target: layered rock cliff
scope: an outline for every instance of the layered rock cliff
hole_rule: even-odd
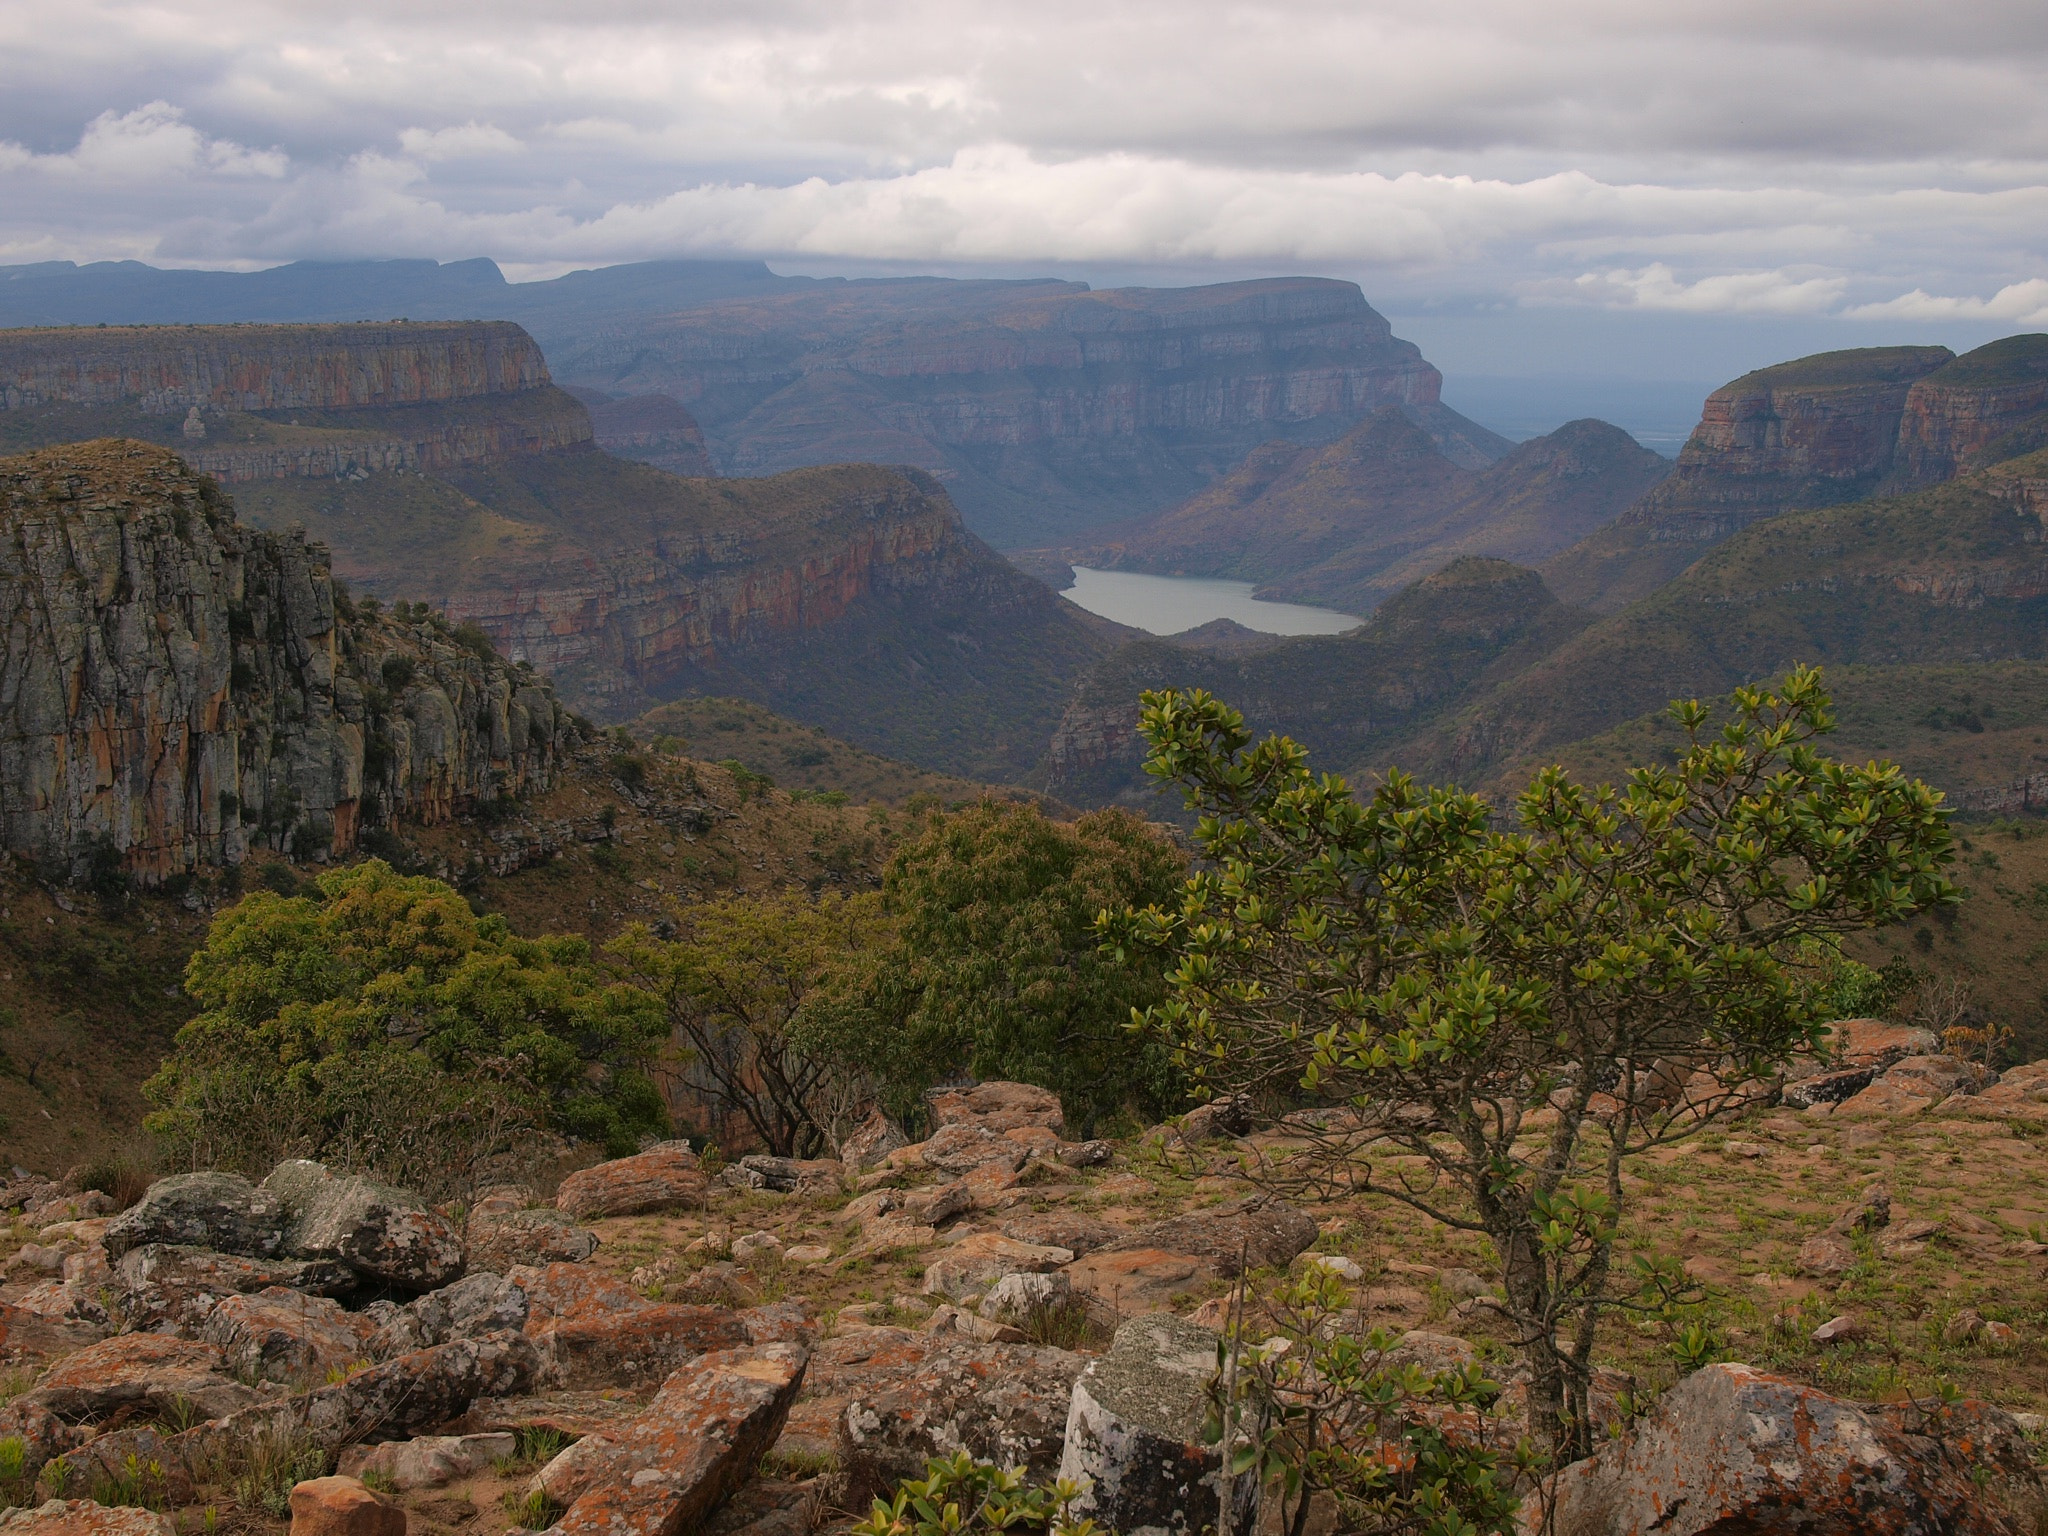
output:
[[[1959,357],[1916,381],[1907,395],[1895,455],[1895,484],[1902,489],[1937,483],[1957,475],[2044,446],[2043,428],[2048,426],[2048,335],[2033,334],[2004,338]]]
[[[116,431],[177,447],[196,467],[230,484],[277,478],[334,478],[400,470],[427,472],[588,447],[594,436],[585,408],[552,385],[539,349],[520,327],[502,322],[288,326],[74,328],[0,332],[0,440],[19,448]]]
[[[396,818],[438,820],[479,802],[547,787],[555,773],[570,721],[544,680],[499,660],[483,643],[355,607],[336,589],[321,545],[240,525],[217,486],[161,447],[101,440],[0,460],[0,845],[74,878],[110,857],[144,883],[240,859],[253,841],[316,857],[353,848],[362,828]]]
[[[1367,304],[1354,284],[1316,279],[1277,279],[1200,288],[1089,291],[1081,284],[917,281],[846,283],[714,302],[554,347],[560,375],[609,392],[660,392],[684,403],[700,422],[723,471],[751,475],[846,460],[912,463],[941,476],[976,530],[1005,546],[1025,545],[1170,505],[1234,465],[1254,444],[1281,434],[1325,440],[1384,403],[1407,405],[1459,460],[1477,468],[1507,445],[1440,404],[1440,375]]]
[[[708,477],[715,473],[701,428],[681,405],[665,395],[639,395],[614,398],[597,391],[571,388],[570,392],[588,408],[597,442],[607,452],[688,477]]]

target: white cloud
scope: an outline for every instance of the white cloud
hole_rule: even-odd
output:
[[[408,126],[397,135],[405,154],[427,161],[445,161],[520,154],[525,148],[520,140],[496,126],[472,121],[462,125],[432,130]]]
[[[1955,320],[2005,322],[2026,326],[2048,326],[2048,278],[2034,278],[2005,286],[1989,298],[1935,296],[1919,288],[1891,300],[1857,306],[1847,312],[1851,318],[1880,320],[1947,321]]]
[[[74,150],[52,154],[35,154],[17,143],[0,143],[0,170],[108,189],[166,178],[282,179],[290,169],[289,157],[278,150],[254,150],[226,139],[209,137],[188,124],[181,110],[161,100],[124,112],[106,111],[87,124]]]
[[[1848,285],[1844,277],[1796,278],[1782,271],[1744,272],[1709,275],[1686,284],[1666,263],[1657,262],[1638,269],[1613,269],[1522,285],[1523,298],[1532,303],[1577,304],[1686,313],[1805,315],[1825,313],[1837,307]]]

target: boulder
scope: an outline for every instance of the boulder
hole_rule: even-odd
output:
[[[1026,1469],[1035,1480],[1051,1477],[1058,1465],[1072,1384],[1084,1365],[1082,1357],[1062,1350],[973,1341],[952,1333],[927,1334],[891,1327],[862,1329],[819,1344],[812,1355],[808,1400],[791,1416],[790,1431],[801,1445],[827,1436],[847,1479],[846,1502],[856,1508],[908,1477],[922,1476],[927,1458],[966,1450],[975,1457]]]
[[[963,1087],[936,1088],[927,1091],[926,1098],[938,1127],[970,1123],[996,1133],[1027,1127],[1042,1128],[1057,1135],[1066,1129],[1059,1096],[1047,1089],[1021,1083],[994,1081]]]
[[[1037,1318],[1070,1305],[1074,1298],[1071,1282],[1063,1272],[1046,1273],[1011,1273],[1000,1278],[981,1299],[979,1317],[1000,1324],[1021,1327]]]
[[[1154,1248],[1119,1248],[1092,1253],[1074,1261],[1065,1271],[1075,1291],[1089,1297],[1114,1312],[1126,1316],[1173,1310],[1189,1291],[1222,1277],[1213,1262],[1200,1256]]]
[[[1190,1212],[1145,1226],[1126,1234],[1112,1247],[1131,1250],[1156,1249],[1204,1258],[1224,1278],[1236,1277],[1241,1267],[1283,1269],[1314,1242],[1319,1233],[1314,1219],[1285,1203],[1248,1201],[1237,1206]]]
[[[254,1294],[270,1288],[285,1288],[314,1296],[349,1296],[361,1283],[360,1277],[346,1266],[330,1260],[254,1259],[186,1246],[151,1244],[125,1251],[114,1270],[115,1309],[129,1330],[170,1331],[195,1336],[224,1296]]]
[[[980,1123],[969,1122],[943,1125],[918,1148],[920,1158],[926,1166],[957,1176],[990,1163],[1001,1164],[1013,1170],[1020,1169],[1029,1157],[1029,1149]]]
[[[290,1493],[290,1536],[405,1536],[408,1518],[404,1510],[351,1476],[329,1476],[295,1484]]]
[[[1004,1236],[1030,1244],[1068,1249],[1077,1255],[1085,1255],[1116,1242],[1124,1235],[1123,1229],[1093,1218],[1068,1212],[1053,1211],[1015,1217],[1005,1222],[1000,1229]]]
[[[743,1347],[751,1342],[743,1316],[725,1307],[648,1301],[615,1277],[597,1274],[583,1265],[555,1264],[541,1269],[517,1268],[508,1276],[526,1295],[529,1311],[524,1333],[539,1351],[546,1385],[569,1390],[655,1384],[686,1361],[705,1352]]]
[[[176,1528],[167,1514],[132,1506],[103,1506],[94,1501],[52,1499],[38,1506],[10,1508],[0,1513],[0,1531],[9,1536],[177,1536]]]
[[[590,1437],[573,1447],[581,1488],[555,1528],[563,1536],[676,1536],[695,1529],[732,1489],[749,1476],[778,1437],[802,1382],[808,1357],[801,1345],[776,1344],[759,1348],[713,1352],[687,1364],[670,1376],[644,1413],[613,1437]]]
[[[670,1142],[638,1154],[577,1171],[564,1179],[556,1194],[556,1208],[579,1220],[696,1208],[704,1205],[709,1185],[696,1157],[684,1142]]]
[[[1114,1151],[1114,1143],[1106,1139],[1094,1139],[1078,1143],[1061,1143],[1055,1150],[1055,1157],[1062,1165],[1072,1168],[1083,1168],[1104,1165],[1111,1161]]]
[[[1941,1040],[1932,1030],[1883,1020],[1863,1018],[1834,1021],[1828,1027],[1830,1036],[1828,1046],[1835,1059],[1846,1065],[1871,1065],[1881,1072],[1904,1058],[1939,1052]]]
[[[462,1274],[466,1256],[459,1233],[413,1194],[357,1175],[334,1175],[321,1164],[302,1160],[282,1164],[264,1181],[263,1191],[282,1201],[288,1210],[287,1246],[295,1259],[337,1261],[365,1279],[412,1291],[428,1291],[447,1284]]]
[[[1219,1527],[1226,1482],[1218,1451],[1202,1441],[1208,1385],[1216,1373],[1219,1335],[1181,1319],[1154,1314],[1121,1325],[1107,1354],[1090,1363],[1073,1386],[1059,1476],[1086,1485],[1075,1512],[1125,1536],[1188,1536]],[[1257,1479],[1245,1477],[1233,1490],[1232,1530],[1252,1530],[1256,1519]]]
[[[464,1239],[471,1267],[502,1274],[516,1265],[542,1266],[557,1262],[584,1262],[601,1246],[597,1233],[577,1225],[563,1213],[552,1208],[470,1212]]]
[[[21,1400],[69,1422],[96,1422],[125,1407],[142,1407],[155,1416],[170,1414],[181,1400],[208,1418],[224,1416],[263,1400],[266,1395],[228,1376],[222,1352],[212,1344],[157,1334],[134,1333],[103,1340],[55,1364]]]
[[[1996,1083],[1998,1076],[1979,1064],[1943,1053],[1904,1057],[1885,1072],[1881,1080],[1931,1100],[1938,1100],[1953,1094],[1974,1094]]]
[[[109,1258],[117,1260],[133,1249],[153,1244],[193,1247],[252,1258],[275,1258],[285,1255],[286,1210],[275,1192],[252,1186],[248,1180],[230,1173],[198,1172],[169,1176],[152,1184],[134,1207],[109,1223],[102,1240]]]
[[[878,1109],[840,1145],[839,1154],[842,1165],[851,1172],[863,1172],[882,1164],[891,1153],[910,1144],[907,1137],[899,1124]]]
[[[899,1222],[915,1226],[936,1227],[974,1208],[974,1193],[964,1178],[935,1186],[904,1192],[889,1192],[900,1196],[891,1208]]]
[[[348,1313],[332,1298],[310,1296],[284,1287],[271,1287],[251,1295],[239,1294],[222,1299],[207,1318],[200,1337],[220,1351],[228,1370],[236,1376],[306,1386],[323,1381],[330,1370],[343,1370],[365,1356],[372,1325],[363,1315]]]
[[[1659,1536],[1852,1531],[1864,1536],[1986,1536],[2006,1528],[1969,1477],[1974,1450],[1969,1441],[1906,1432],[1883,1415],[1745,1365],[1726,1364],[1699,1369],[1665,1394],[1630,1436],[1565,1469],[1556,1480],[1550,1513],[1553,1536],[1598,1536],[1655,1530]]]
[[[102,1339],[107,1332],[104,1327],[61,1317],[53,1317],[10,1302],[0,1302],[0,1354],[10,1358],[46,1358],[68,1354]]]
[[[2040,1061],[2008,1069],[2000,1075],[1996,1083],[1985,1087],[1975,1094],[1952,1097],[1939,1107],[1938,1113],[1988,1119],[2020,1120],[2048,1123],[2048,1061]]]
[[[530,1313],[525,1293],[517,1284],[498,1274],[478,1271],[453,1284],[414,1299],[402,1308],[379,1302],[375,1307],[386,1309],[369,1344],[369,1353],[379,1359],[461,1338],[478,1338],[494,1332],[523,1330]]]
[[[1781,1102],[1796,1108],[1808,1109],[1839,1104],[1865,1089],[1877,1076],[1880,1068],[1872,1063],[1820,1072],[1789,1083],[1782,1089]]]
[[[975,1296],[1006,1274],[1014,1273],[1045,1273],[1073,1261],[1071,1250],[1023,1243],[992,1233],[978,1233],[955,1244],[946,1256],[927,1267],[923,1285],[924,1295],[944,1295],[959,1300]]]
[[[1253,1106],[1249,1095],[1236,1095],[1215,1100],[1198,1106],[1182,1117],[1178,1127],[1181,1140],[1190,1143],[1241,1137],[1249,1134],[1254,1124]]]
[[[1833,1278],[1848,1272],[1856,1264],[1856,1255],[1849,1241],[1839,1234],[1830,1232],[1818,1235],[1801,1245],[1794,1265],[1797,1273],[1818,1278]]]
[[[728,1172],[735,1183],[750,1188],[782,1193],[837,1189],[843,1177],[843,1165],[836,1160],[826,1159],[807,1160],[751,1154],[741,1158]]]
[[[113,1331],[114,1319],[102,1297],[110,1295],[106,1284],[84,1283],[52,1279],[31,1287],[17,1298],[14,1305],[24,1312],[38,1314],[56,1323],[92,1330],[95,1338]]]
[[[610,1434],[638,1416],[643,1408],[637,1401],[597,1391],[579,1391],[526,1396],[478,1398],[460,1420],[449,1426],[451,1432],[466,1434],[497,1434],[536,1429],[550,1430],[572,1440],[591,1435]]]
[[[347,1447],[338,1458],[337,1470],[343,1475],[358,1478],[376,1475],[401,1492],[440,1487],[485,1472],[496,1462],[511,1460],[517,1452],[517,1435],[503,1432],[456,1435],[429,1435],[408,1440]]]

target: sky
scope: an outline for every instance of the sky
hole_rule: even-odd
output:
[[[1099,282],[1183,283],[1298,272],[1350,278],[1451,376],[1706,382],[1823,346],[1930,340],[1960,346],[2048,324],[2048,5],[2032,0],[1498,0],[1237,4],[1197,0],[537,0],[263,3],[258,0],[8,0],[0,9],[0,264],[133,257],[161,265],[246,268],[306,257],[493,256],[516,278],[651,257],[751,255],[786,273],[1051,273]]]

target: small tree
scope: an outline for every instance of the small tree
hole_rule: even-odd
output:
[[[869,1037],[895,1041],[898,1084],[907,1091],[962,1068],[980,1077],[1020,1080],[1053,1089],[1084,1122],[1132,1103],[1155,1113],[1181,1099],[1180,1078],[1160,1045],[1132,1036],[1123,1021],[1164,997],[1164,965],[1150,955],[1120,965],[1100,952],[1093,923],[1101,910],[1170,900],[1186,871],[1186,856],[1138,817],[1117,809],[1088,813],[1069,825],[1048,819],[1035,807],[987,800],[933,819],[920,837],[897,854],[885,874],[883,895],[898,924],[899,940],[877,974],[869,1002],[881,1021],[867,1027]]]
[[[689,1060],[686,1087],[727,1117],[739,1118],[772,1153],[782,1156],[829,1155],[852,1127],[850,1118],[871,1100],[882,1063],[810,1020],[865,978],[890,931],[878,897],[827,894],[814,901],[799,891],[674,906],[679,938],[660,940],[645,924],[634,924],[607,949],[660,1004]]]
[[[1957,902],[1946,816],[1937,793],[1885,763],[1854,767],[1824,758],[1810,743],[1833,724],[1817,672],[1797,669],[1777,692],[1744,688],[1718,732],[1697,702],[1672,706],[1691,745],[1672,767],[1635,769],[1623,788],[1582,789],[1556,767],[1538,773],[1504,829],[1479,797],[1393,775],[1362,805],[1341,778],[1312,776],[1301,747],[1282,737],[1253,745],[1239,714],[1199,691],[1145,694],[1141,727],[1152,747],[1148,771],[1184,786],[1210,866],[1192,877],[1175,906],[1103,916],[1103,933],[1116,954],[1170,953],[1173,996],[1144,1016],[1211,1091],[1249,1091],[1338,1111],[1297,1119],[1308,1143],[1285,1170],[1324,1189],[1373,1190],[1493,1243],[1517,1342],[1531,1370],[1531,1424],[1563,1461],[1590,1449],[1587,1397],[1597,1322],[1623,1289],[1611,1271],[1629,1157],[1686,1131],[1817,1040],[1820,1022],[1795,960],[1802,942]]]

